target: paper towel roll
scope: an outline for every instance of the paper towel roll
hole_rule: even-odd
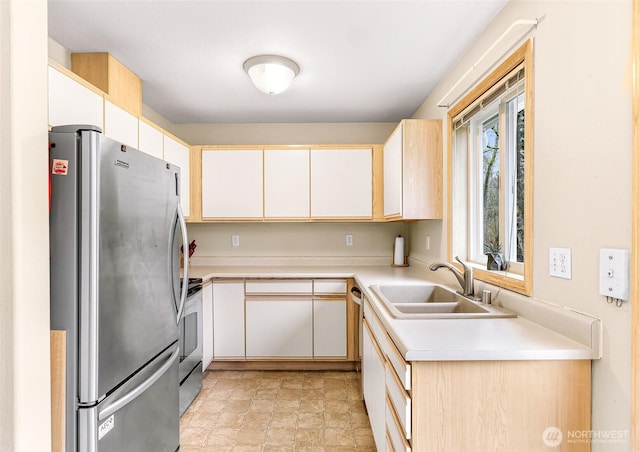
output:
[[[404,265],[404,240],[402,236],[398,236],[395,240],[394,249],[394,254],[393,261],[394,265]]]

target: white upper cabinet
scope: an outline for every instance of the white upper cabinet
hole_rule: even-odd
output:
[[[138,146],[138,118],[132,115],[109,101],[105,100],[104,111],[104,134],[109,137],[123,144],[137,148]]]
[[[402,162],[403,164],[402,153],[403,125],[401,123],[384,146],[383,151],[384,207],[384,216],[398,215],[402,215],[402,183],[403,173]]]
[[[202,218],[248,219],[263,217],[263,149],[222,149],[220,150],[202,150]]]
[[[139,120],[139,136],[138,149],[157,158],[162,159],[164,154],[163,151],[164,143],[163,133],[158,129],[154,127],[142,120]]]
[[[163,135],[164,160],[181,168],[180,177],[180,201],[182,210],[185,217],[189,217],[190,213],[190,160],[189,147],[182,144],[173,139],[168,136]]]
[[[75,80],[52,67],[48,67],[48,98],[49,126],[55,126],[73,124],[81,124],[94,125],[103,128],[103,97]]]
[[[310,213],[309,207],[310,203],[309,156],[309,149],[290,149],[286,150],[266,149],[264,153],[264,217],[269,218],[308,218]]]
[[[443,170],[442,157],[443,152],[442,141],[442,120],[404,119],[383,146],[383,181],[384,217],[389,220],[401,220],[442,219]]]
[[[317,218],[372,218],[372,149],[367,147],[362,149],[311,149],[311,216]]]

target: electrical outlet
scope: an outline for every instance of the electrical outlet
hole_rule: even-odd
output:
[[[550,248],[549,253],[549,275],[555,277],[567,279],[571,279],[571,249],[567,248]]]
[[[346,246],[353,246],[353,238],[352,234],[346,234]]]
[[[239,235],[232,235],[232,246],[235,247],[239,247],[240,244]]]
[[[430,250],[430,236],[428,235],[427,234],[425,243],[426,249],[426,250]]]

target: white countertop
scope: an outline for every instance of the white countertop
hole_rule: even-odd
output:
[[[215,278],[354,278],[369,300],[397,347],[407,361],[454,360],[553,360],[599,359],[601,352],[601,325],[599,319],[536,300],[518,302],[523,305],[521,312],[517,303],[510,303],[507,308],[519,314],[517,318],[470,319],[394,319],[368,286],[377,284],[425,283],[429,281],[429,272],[421,266],[398,268],[387,266],[359,266],[192,266],[189,270],[189,277],[201,277],[205,280]],[[550,319],[547,325],[543,325],[544,319]],[[528,318],[522,317],[520,313],[525,313]],[[540,320],[536,323],[529,318]],[[500,303],[499,297],[494,303]],[[553,331],[549,325],[555,326]]]

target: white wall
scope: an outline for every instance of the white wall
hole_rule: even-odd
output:
[[[22,452],[50,450],[49,305],[49,294],[47,182],[48,166],[47,139],[47,2],[39,0],[26,1],[0,1],[0,148],[2,152],[2,174],[0,184],[0,261],[0,354],[2,361],[0,368],[0,450]]]
[[[237,144],[241,145],[256,144],[272,144],[276,145],[293,144],[383,144],[397,125],[396,123],[279,123],[266,123],[262,124],[175,124],[174,133],[184,140],[193,145],[204,144]]]
[[[592,428],[596,431],[628,431],[630,427],[630,320],[629,304],[617,309],[598,294],[598,261],[600,248],[631,248],[631,101],[628,60],[631,35],[631,0],[568,1],[564,2],[512,0],[498,15],[467,54],[426,100],[414,117],[446,119],[446,109],[435,106],[444,94],[514,20],[544,18],[530,34],[534,39],[535,106],[534,135],[533,291],[534,297],[589,313],[602,319],[604,327],[604,350],[602,359],[593,363],[593,387]],[[446,221],[420,222],[410,226],[411,255],[429,261],[446,258]],[[548,277],[548,250],[551,246],[572,248],[572,280]],[[614,443],[604,440],[593,444],[593,451],[627,451],[630,442]],[[486,64],[462,85],[464,89],[488,68]],[[527,27],[513,32],[507,40],[514,45]],[[508,48],[500,46],[489,58],[495,63]],[[432,236],[432,252],[426,252],[423,244],[425,235]],[[449,100],[454,102],[462,90],[458,90]]]

